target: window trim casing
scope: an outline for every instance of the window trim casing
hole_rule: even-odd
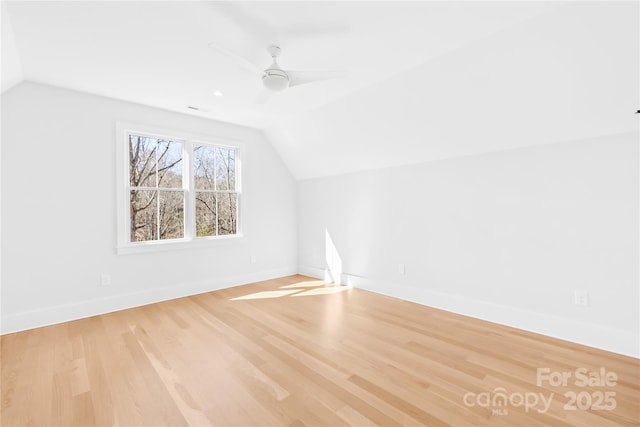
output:
[[[242,227],[244,223],[244,198],[242,194],[242,162],[245,151],[245,145],[242,141],[227,137],[223,138],[197,134],[177,129],[169,129],[156,126],[116,121],[116,189],[117,227],[116,254],[140,253],[214,246],[222,243],[227,244],[244,238]],[[128,182],[129,176],[128,166],[129,162],[128,137],[130,133],[159,137],[183,143],[183,188],[185,195],[184,238],[178,239],[135,242],[130,242]],[[236,170],[236,192],[238,196],[236,234],[230,235],[196,237],[195,232],[195,190],[192,186],[193,180],[193,146],[199,144],[205,144],[237,149],[235,162]]]

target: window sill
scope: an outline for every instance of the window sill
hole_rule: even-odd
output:
[[[233,241],[239,241],[243,239],[243,235],[238,234],[234,235],[211,237],[212,238],[203,237],[190,240],[175,239],[170,241],[152,242],[147,242],[125,245],[120,245],[116,247],[116,254],[120,255],[169,251],[177,250],[201,248],[210,248],[222,244],[229,244]]]

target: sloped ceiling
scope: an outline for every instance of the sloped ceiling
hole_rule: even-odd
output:
[[[24,79],[262,129],[298,179],[390,166],[638,129],[639,85],[639,25],[638,2],[101,2],[2,2],[2,91]],[[264,105],[254,102],[262,90],[260,76],[248,72],[241,62],[208,47],[211,43],[264,69],[270,62],[264,47],[275,42],[283,48],[280,64],[286,69],[343,70],[348,77],[291,88],[275,95]],[[213,95],[217,89],[225,94],[221,98]]]
[[[304,178],[427,161],[521,147],[639,130],[640,116],[634,113],[640,106],[640,26],[637,3],[595,3],[571,4],[475,41],[324,106],[300,114],[283,125],[266,132],[282,147],[280,151],[297,177]]]

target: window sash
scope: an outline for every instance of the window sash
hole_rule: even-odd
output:
[[[130,243],[136,243],[184,239],[185,235],[185,214],[186,216],[185,203],[188,194],[186,190],[178,189],[169,189],[159,188],[141,189],[133,187],[129,191],[129,202],[130,214],[132,207],[132,197],[134,192],[151,193],[152,198],[145,197],[144,193],[140,199],[136,198],[136,201],[144,203],[146,202],[147,206],[136,213],[138,219],[145,220],[139,228],[136,220],[129,219],[129,227]],[[136,240],[134,235],[140,228],[143,234],[145,230],[156,238]],[[181,213],[180,217],[177,218],[178,224],[168,219],[175,213]],[[179,201],[175,200],[172,207],[169,195],[179,194]],[[179,235],[171,237],[165,235],[165,232]],[[177,228],[174,228],[176,224],[181,226]],[[145,222],[151,220],[150,225]],[[174,212],[171,208],[175,208]]]
[[[228,192],[208,191],[204,192],[197,190],[195,191],[196,209],[195,213],[196,229],[196,238],[203,238],[233,235],[238,234],[238,195],[234,192]],[[207,223],[198,223],[198,216],[200,212],[210,210],[213,205],[213,224],[214,234],[199,235],[203,226],[207,226]],[[226,225],[230,225],[235,231],[235,233],[223,233],[221,229],[221,225],[224,221]],[[214,195],[214,200],[202,200],[202,194],[207,195]],[[224,214],[231,212],[235,214],[228,216]],[[226,221],[228,220],[232,223],[230,224]],[[233,195],[234,197],[225,197]],[[200,200],[200,204],[196,203]]]

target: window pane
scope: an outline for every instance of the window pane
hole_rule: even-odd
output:
[[[131,241],[135,242],[153,240],[157,240],[157,192],[145,190],[131,190],[130,197],[130,213],[131,235]]]
[[[196,145],[194,148],[194,173],[195,189],[214,189],[215,181],[214,154],[215,152],[215,147],[203,145],[201,146]]]
[[[164,140],[160,140],[158,143],[158,187],[178,188],[182,188],[182,142],[177,142]]]
[[[160,240],[180,238],[184,238],[184,193],[180,191],[159,191],[159,202]]]
[[[129,164],[130,186],[139,186],[156,187],[156,172],[155,168],[157,145],[157,139],[138,135],[129,135]]]
[[[216,193],[208,193],[198,192],[196,195],[196,234],[198,237],[211,236],[215,236],[217,233],[216,229],[217,221]]]
[[[217,190],[235,190],[235,149],[218,147],[215,150],[216,178]]]
[[[237,233],[237,194],[227,193],[218,193],[218,235],[231,235]]]

